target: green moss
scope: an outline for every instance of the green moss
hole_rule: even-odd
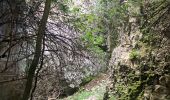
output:
[[[82,84],[81,82],[80,86],[83,86],[88,83],[93,79],[96,77],[93,76],[87,76],[89,77],[84,77],[86,78],[82,79]]]

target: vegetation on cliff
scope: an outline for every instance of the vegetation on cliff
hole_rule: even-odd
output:
[[[92,99],[99,100],[170,100],[170,13],[170,0],[0,0],[0,68],[0,95],[0,99],[5,100],[44,100],[51,99],[86,100]]]
[[[131,27],[130,32],[126,31],[125,30],[124,34],[129,34],[129,37],[133,36],[134,38],[130,40],[131,42],[130,46],[124,46],[121,48],[119,46],[116,48],[124,49],[129,49],[125,51],[127,52],[115,51],[113,53],[110,65],[113,71],[112,75],[113,85],[110,90],[111,94],[109,95],[116,95],[117,99],[124,100],[156,100],[170,100],[169,90],[170,74],[169,72],[170,68],[168,55],[170,54],[168,50],[169,46],[169,36],[166,34],[169,30],[169,12],[170,8],[169,6],[170,2],[167,0],[161,0],[157,1],[157,0],[146,1],[140,0],[140,2],[135,1],[138,4],[127,2],[128,5],[134,4],[133,7],[137,6],[138,11],[134,14],[134,11],[128,9],[128,12],[132,15],[128,17],[134,19],[130,26],[125,26],[121,28]],[[114,57],[115,52],[125,56],[128,51],[129,57],[121,59]],[[120,43],[120,45],[124,45],[123,39]],[[119,59],[115,61],[114,59]]]

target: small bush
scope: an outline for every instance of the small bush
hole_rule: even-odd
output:
[[[140,54],[139,51],[135,50],[132,50],[129,55],[129,59],[132,60],[138,60],[140,58]]]

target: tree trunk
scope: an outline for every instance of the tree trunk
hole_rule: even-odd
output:
[[[36,45],[35,54],[31,65],[30,66],[28,73],[28,75],[26,85],[23,96],[22,100],[28,100],[30,95],[31,90],[34,76],[36,68],[37,68],[41,54],[42,42],[45,31],[47,21],[50,9],[51,1],[52,0],[46,0],[45,5],[43,16],[40,22],[39,28],[38,29],[36,41]]]

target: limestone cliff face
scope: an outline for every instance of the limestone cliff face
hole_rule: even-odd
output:
[[[109,93],[110,91],[110,96],[112,96],[116,97],[116,100],[166,100],[170,100],[170,50],[170,39],[165,35],[156,33],[158,31],[153,31],[149,33],[143,33],[143,31],[138,27],[140,26],[137,22],[137,18],[133,17],[129,17],[128,25],[121,27],[119,31],[119,45],[113,50],[111,59],[110,60],[110,65],[109,63],[111,73],[110,75],[111,82],[112,80],[112,85],[108,86],[110,87]],[[122,30],[129,26],[128,30]],[[156,30],[156,26],[155,29]]]
[[[111,76],[110,78],[112,82],[112,84],[110,87],[110,96],[113,96],[117,98],[117,100],[126,100],[124,99],[131,100],[170,100],[170,50],[170,39],[162,35],[156,34],[142,34],[142,33],[138,27],[134,19],[132,23],[135,23],[132,27],[133,29],[129,35],[128,34],[128,33],[124,31],[120,31],[119,40],[120,41],[118,46],[113,50],[112,55],[110,62]]]

